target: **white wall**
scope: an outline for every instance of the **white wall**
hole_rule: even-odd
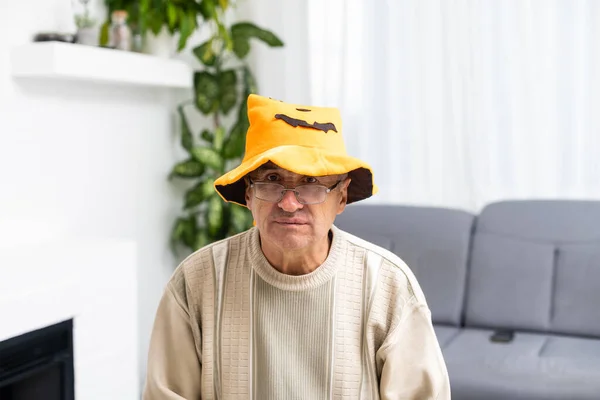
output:
[[[248,20],[265,29],[271,30],[284,42],[284,46],[280,48],[271,48],[257,40],[251,41],[252,49],[248,58],[256,78],[260,94],[289,102],[300,104],[311,104],[311,98],[309,76],[309,65],[310,61],[307,38],[309,29],[307,24],[308,10],[304,0],[287,0],[283,1],[263,0],[244,0],[239,3],[238,15],[240,20]]]
[[[278,99],[340,108],[344,124],[343,132],[349,153],[371,164],[380,192],[365,202],[453,207],[476,212],[491,202],[509,199],[600,199],[600,119],[596,111],[600,102],[600,28],[594,22],[600,18],[600,2],[533,2],[519,1],[459,2],[410,0],[381,2],[380,7],[373,7],[371,1],[317,0],[248,0],[254,7],[248,12],[256,21],[278,32],[286,43],[283,55],[258,46],[254,61],[261,91]]]
[[[0,6],[0,241],[31,242],[31,251],[35,251],[35,242],[55,236],[118,238],[136,241],[138,253],[139,344],[141,379],[144,373],[148,341],[155,310],[164,285],[174,268],[174,262],[168,249],[168,234],[181,199],[165,179],[174,161],[173,96],[179,95],[165,90],[30,80],[15,80],[10,75],[9,49],[13,46],[29,42],[35,32],[47,30],[72,30],[70,0],[31,0],[24,2],[3,2]],[[0,268],[11,268],[1,264]]]

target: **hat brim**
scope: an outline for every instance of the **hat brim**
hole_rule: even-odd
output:
[[[270,161],[282,168],[300,175],[315,176],[335,175],[348,173],[351,180],[348,190],[348,204],[365,199],[377,193],[378,189],[373,180],[373,175],[371,167],[359,159],[342,154],[337,154],[306,146],[285,145],[270,149],[256,156],[244,161],[241,165],[225,174],[215,181],[215,189],[224,200],[246,206],[244,177],[262,165]]]

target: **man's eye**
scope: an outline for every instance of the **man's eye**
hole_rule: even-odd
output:
[[[278,180],[278,176],[275,174],[270,174],[266,176],[266,181],[270,181],[273,182]]]
[[[316,183],[318,182],[316,178],[314,177],[306,177],[306,183]]]

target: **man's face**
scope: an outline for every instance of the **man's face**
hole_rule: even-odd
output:
[[[256,187],[252,188],[248,185],[246,191],[246,204],[251,211],[261,236],[261,240],[265,241],[281,250],[301,250],[319,242],[327,236],[336,216],[344,210],[347,199],[347,188],[351,179],[346,178],[337,185],[331,192],[327,194],[324,202],[319,204],[301,204],[293,191],[286,191],[282,199],[276,203],[258,199],[255,195]],[[249,177],[253,183],[277,183],[289,189],[302,185],[321,185],[329,188],[336,184],[344,176],[338,175],[315,177],[299,175],[272,164],[268,164],[251,173]]]

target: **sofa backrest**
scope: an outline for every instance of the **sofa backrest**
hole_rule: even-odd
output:
[[[343,213],[336,218],[335,225],[339,228],[391,251],[401,258],[413,271],[423,290],[432,313],[432,318],[435,323],[454,325],[460,325],[463,314],[464,294],[466,279],[466,270],[470,239],[474,219],[473,215],[463,211],[447,209],[390,205],[349,205]]]
[[[470,260],[465,323],[471,326],[519,329],[600,337],[600,201],[539,201],[508,201],[491,204],[484,208],[477,220]]]

